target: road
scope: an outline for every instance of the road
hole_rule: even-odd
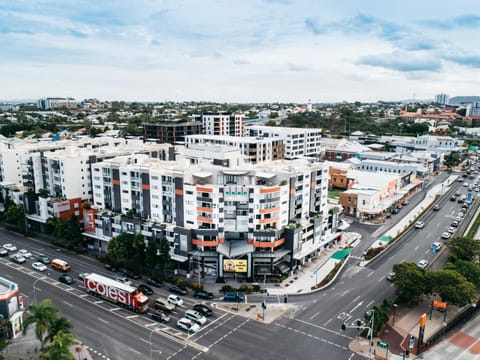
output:
[[[326,290],[320,292],[289,297],[289,302],[297,305],[290,312],[267,324],[216,310],[215,315],[200,332],[190,337],[172,326],[161,325],[152,321],[147,315],[135,314],[86,294],[79,283],[71,287],[56,282],[57,273],[52,273],[48,279],[38,281],[36,295],[38,300],[49,297],[65,316],[73,321],[75,336],[94,350],[96,358],[123,359],[145,359],[150,355],[156,359],[250,359],[254,358],[273,359],[318,359],[320,354],[328,354],[328,359],[358,359],[363,358],[348,351],[348,344],[357,334],[355,329],[340,330],[341,323],[352,324],[357,319],[362,319],[366,311],[394,295],[394,286],[384,278],[395,263],[402,261],[432,260],[435,255],[431,249],[431,243],[437,241],[457,214],[461,205],[456,202],[449,201],[449,191],[438,201],[441,206],[439,211],[428,210],[422,218],[426,226],[422,229],[411,229],[397,241],[380,257],[366,266],[359,266],[359,261],[364,250],[386,230],[389,226],[375,227],[353,223],[350,231],[360,232],[364,236],[361,246],[355,249],[340,278]],[[60,251],[41,242],[33,241],[8,232],[0,231],[2,242],[13,242],[20,248],[26,248],[36,254],[42,252],[51,257],[59,257],[71,262],[74,276],[85,271],[111,275],[93,259]],[[0,260],[0,270],[5,276],[19,284],[28,301],[33,301],[33,281],[42,276],[29,268],[31,261],[26,267],[13,264],[4,258]],[[424,197],[421,193],[413,198],[407,208],[390,219],[392,222]],[[184,313],[182,308],[173,314],[172,325]],[[191,297],[185,297],[185,310],[195,302]],[[467,192],[459,183],[451,191]],[[153,297],[168,293],[163,289],[156,289]],[[261,301],[262,297],[249,296],[249,301]],[[279,301],[275,297],[266,301]],[[152,334],[152,347],[149,339]]]

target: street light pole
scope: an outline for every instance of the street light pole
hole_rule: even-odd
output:
[[[393,317],[392,326],[395,325],[395,320],[396,312],[398,305],[399,304],[394,303],[393,306]]]
[[[153,333],[158,329],[154,328],[153,328],[150,333],[149,339],[150,353],[150,360],[153,360],[153,352],[158,352],[160,354],[163,352],[160,350],[154,350],[152,347],[152,337]]]
[[[375,310],[373,309],[369,311],[372,313],[371,323],[370,332],[369,349],[369,358],[371,355],[371,353],[373,341],[374,323],[374,316]]]

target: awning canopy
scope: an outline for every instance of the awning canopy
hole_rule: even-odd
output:
[[[253,245],[248,243],[243,240],[228,240],[223,243],[217,246],[217,251],[225,256],[229,258],[236,258],[245,255],[249,253],[253,253],[254,249]]]
[[[271,178],[276,176],[276,174],[262,171],[259,171],[254,174],[258,177],[265,178]]]
[[[204,172],[200,171],[202,172],[197,172],[192,174],[193,176],[201,178],[205,178],[213,175],[212,174],[211,172],[202,171]]]

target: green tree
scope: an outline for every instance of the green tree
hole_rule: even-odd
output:
[[[150,238],[147,244],[145,256],[145,261],[148,267],[153,268],[157,265],[158,261],[157,251],[159,251],[155,239]]]
[[[425,271],[417,266],[416,264],[408,262],[402,262],[393,266],[393,270],[395,274],[394,281],[397,296],[400,302],[408,302],[417,298],[424,293],[425,287]]]
[[[51,359],[60,360],[75,360],[75,358],[70,351],[70,347],[78,343],[74,338],[72,333],[60,331],[56,334],[53,344],[45,348],[41,353],[40,358],[43,360],[53,360]]]
[[[83,232],[82,226],[77,217],[73,213],[69,220],[65,224],[65,230],[68,235],[65,239],[66,243],[69,248],[78,248],[81,243],[83,239],[82,230]]]
[[[158,257],[158,265],[160,269],[160,271],[164,272],[171,267],[170,246],[169,242],[168,241],[165,237],[163,237],[160,242],[160,253]]]
[[[480,242],[471,238],[453,238],[448,241],[447,245],[451,251],[450,257],[450,261],[454,262],[461,260],[471,261],[480,255]]]
[[[26,231],[25,224],[25,209],[23,205],[24,204],[17,205],[13,205],[9,206],[7,210],[4,212],[3,216],[3,220],[15,226],[20,232],[24,232]]]
[[[432,290],[436,292],[441,296],[442,300],[461,307],[473,302],[476,295],[475,290],[475,286],[459,273],[453,270],[440,270],[438,271],[427,271],[426,276],[427,282],[432,283]]]
[[[468,261],[462,260],[458,260],[454,263],[447,263],[445,270],[452,270],[456,271],[462,275],[470,282],[475,285],[477,289],[480,289],[480,264],[475,262]]]
[[[145,257],[146,245],[142,234],[141,233],[137,233],[134,238],[132,246],[133,246],[133,256],[132,258],[135,263],[140,265],[141,266],[145,261]]]
[[[111,239],[108,245],[108,253],[112,258],[116,262],[123,262],[123,263],[127,261],[133,257],[133,245],[134,235],[127,233],[122,233],[117,236]]]
[[[47,336],[50,340],[50,342],[53,342],[55,338],[60,331],[65,332],[70,332],[70,331],[73,327],[72,323],[67,318],[63,317],[56,317],[50,322]]]
[[[49,337],[45,335],[48,334],[50,325],[57,316],[58,309],[53,305],[50,299],[45,299],[39,304],[30,304],[29,309],[31,315],[25,318],[23,322],[24,327],[23,331],[24,335],[31,324],[35,324],[35,333],[37,338],[41,344],[42,350],[48,338]]]

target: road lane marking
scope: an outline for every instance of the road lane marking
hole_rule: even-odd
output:
[[[373,300],[369,303],[368,303],[366,307],[367,307],[367,309],[371,307],[371,306],[374,302],[374,300]]]
[[[360,302],[353,308],[348,312],[351,313],[354,311],[363,304],[363,301]]]
[[[99,304],[103,303],[103,300],[98,301],[92,302],[95,304]]]
[[[137,350],[130,347],[127,347],[127,349],[128,349],[135,353],[139,355],[141,355],[141,352],[137,351]]]
[[[311,319],[309,320],[312,320],[317,316],[319,315],[319,312],[317,312],[309,318]]]
[[[138,315],[132,315],[125,317],[128,319],[132,319],[138,317]]]
[[[109,322],[99,317],[97,317],[98,320],[106,324],[109,324]]]
[[[324,326],[327,326],[333,319],[334,318],[330,318],[329,320],[324,323]]]
[[[66,301],[64,301],[62,302],[71,307],[74,307],[74,305]]]
[[[366,276],[369,277],[375,273],[373,270],[372,272],[371,272]]]
[[[357,296],[356,298],[351,301],[354,302],[355,302],[361,298],[361,296]]]

